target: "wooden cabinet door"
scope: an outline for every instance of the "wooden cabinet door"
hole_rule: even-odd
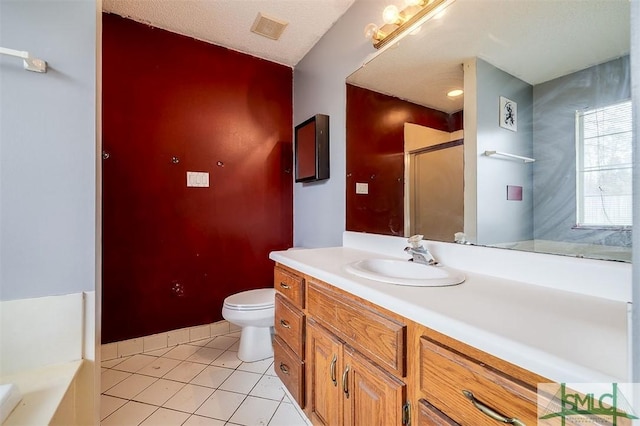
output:
[[[306,353],[307,375],[307,407],[310,419],[314,425],[336,426],[342,424],[343,396],[341,383],[342,361],[342,343],[333,335],[310,319],[307,325],[307,342]]]
[[[406,385],[378,367],[349,347],[344,347],[344,366],[342,371],[346,371],[346,384],[343,390],[344,406],[344,424],[350,426],[381,426],[402,425],[402,417],[403,405],[406,400]]]

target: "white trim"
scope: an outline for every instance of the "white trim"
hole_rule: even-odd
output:
[[[155,350],[172,347],[179,344],[188,343],[227,334],[240,329],[236,326],[231,324],[227,320],[222,320],[214,323],[172,330],[166,332],[101,345],[101,361],[105,361]]]

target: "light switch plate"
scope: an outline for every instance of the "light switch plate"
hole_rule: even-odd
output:
[[[368,194],[368,183],[356,183],[356,194]]]
[[[209,172],[187,172],[187,187],[209,187]]]

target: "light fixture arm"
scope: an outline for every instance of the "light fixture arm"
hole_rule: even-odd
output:
[[[0,48],[0,54],[16,57],[23,59],[23,66],[25,70],[42,73],[47,73],[47,62],[41,59],[36,58],[32,56],[28,51],[22,51],[1,47]]]

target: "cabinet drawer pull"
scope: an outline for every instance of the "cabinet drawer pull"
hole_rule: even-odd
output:
[[[286,375],[289,375],[289,369],[287,365],[282,362],[281,362],[279,366],[280,370]]]
[[[509,418],[502,415],[498,413],[498,412],[477,400],[471,391],[463,390],[462,392],[466,398],[468,398],[477,409],[489,417],[495,420],[506,424],[510,424],[518,426],[526,426],[524,423],[516,418]]]
[[[337,356],[338,355],[334,354],[330,365],[330,376],[335,388],[337,386],[336,367],[337,360]]]
[[[285,320],[283,319],[280,320],[280,325],[285,328],[291,328],[290,324]]]
[[[348,379],[348,374],[350,367],[351,366],[347,365],[343,373],[342,380],[343,391],[347,399],[349,398]]]
[[[284,282],[280,282],[280,284],[281,288],[286,289],[290,289],[291,287],[285,283]]]

